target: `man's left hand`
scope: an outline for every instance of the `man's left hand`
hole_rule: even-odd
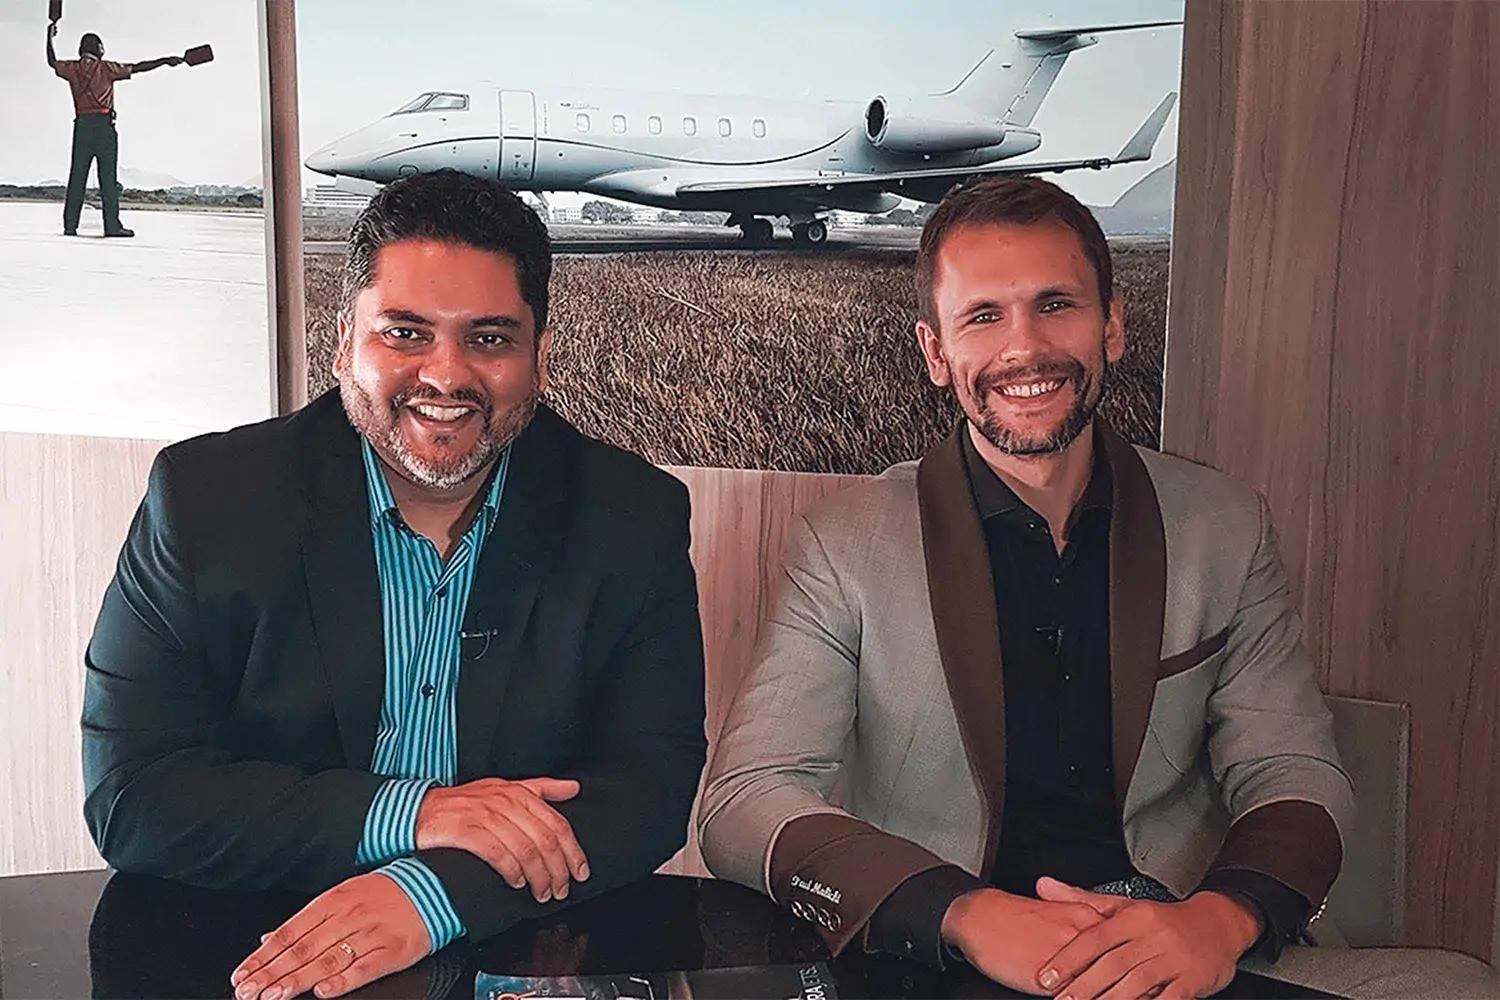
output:
[[[1179,903],[1162,903],[1140,900],[1128,902],[1113,916],[1080,933],[1043,966],[1037,980],[1055,996],[1078,1000],[1154,997],[1173,998],[1204,997],[1223,989],[1233,978],[1237,961],[1261,934],[1260,919],[1248,905],[1217,892],[1200,892]],[[1107,899],[1046,877],[1038,881],[1038,895],[1045,900],[1085,903]]]
[[[237,1000],[287,1000],[313,989],[319,998],[337,996],[415,964],[430,952],[431,943],[424,922],[404,891],[390,877],[374,872],[348,879],[318,896],[264,939],[262,944],[236,968],[230,978]]]

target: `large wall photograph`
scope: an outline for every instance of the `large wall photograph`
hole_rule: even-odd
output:
[[[1093,207],[1110,238],[1128,327],[1128,352],[1112,372],[1102,412],[1131,440],[1150,445],[1158,441],[1182,36],[1182,0],[1075,0],[998,5],[974,0],[931,8],[891,2],[807,6],[785,2],[702,4],[653,0],[631,5],[457,1],[417,19],[403,3],[326,0],[298,8],[299,102],[311,392],[329,388],[343,242],[355,215],[378,185],[405,174],[448,166],[499,179],[520,193],[548,221],[555,248],[551,403],[583,430],[667,464],[867,474],[920,455],[953,427],[957,407],[928,381],[916,347],[912,266],[922,223],[944,191],[975,172],[1043,162],[1075,168],[1046,175]]]
[[[29,0],[0,4],[0,132],[0,267],[6,275],[0,350],[11,378],[0,406],[0,430],[171,440],[269,417],[275,400],[266,296],[266,237],[262,201],[262,127],[258,12],[254,3],[232,0]],[[82,71],[89,113],[79,115],[73,85],[48,63],[49,7],[61,8],[51,53],[64,74]],[[70,215],[66,200],[76,153],[88,155],[78,202]],[[103,183],[109,159],[113,159],[118,218]]]

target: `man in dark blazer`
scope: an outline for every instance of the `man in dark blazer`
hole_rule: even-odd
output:
[[[88,650],[83,732],[87,824],[111,866],[213,887],[298,889],[321,894],[278,929],[231,976],[238,997],[334,996],[407,966],[461,934],[478,939],[557,906],[648,875],[684,842],[688,813],[704,758],[702,646],[684,486],[640,458],[583,436],[540,401],[551,339],[545,323],[551,254],[544,225],[513,195],[491,182],[443,170],[389,184],[351,231],[335,366],[341,387],[292,415],[170,446],[158,456]]]

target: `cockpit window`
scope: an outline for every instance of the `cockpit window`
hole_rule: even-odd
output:
[[[431,100],[422,110],[426,111],[449,110],[468,110],[469,100],[466,95],[451,93],[439,93],[433,96]]]
[[[390,113],[393,115],[414,112],[422,109],[430,99],[435,96],[433,93],[429,92],[420,95],[401,107]]]

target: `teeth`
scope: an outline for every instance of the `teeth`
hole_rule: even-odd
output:
[[[1064,385],[1064,380],[1052,380],[1054,381],[1019,384],[1004,386],[999,390],[1002,395],[1013,397],[1030,398],[1054,391]]]
[[[453,421],[458,419],[470,412],[467,408],[459,407],[441,407],[428,404],[413,404],[413,408],[421,415],[430,419],[442,421]]]

